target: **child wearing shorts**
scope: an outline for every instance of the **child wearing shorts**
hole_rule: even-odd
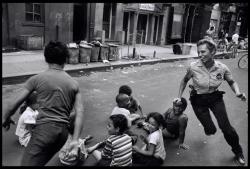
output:
[[[19,118],[15,134],[19,137],[18,138],[19,142],[22,146],[27,147],[31,137],[31,131],[32,127],[36,124],[36,118],[38,114],[37,107],[38,109],[37,97],[37,93],[35,92],[33,92],[27,99],[25,102],[24,107],[23,105],[20,109],[20,113],[21,115]]]
[[[148,126],[149,134],[147,138],[142,141],[144,141],[144,145],[141,149],[137,146],[133,146],[133,163],[134,165],[157,166],[162,165],[164,160],[165,160],[166,154],[162,132],[162,128],[164,123],[164,119],[162,115],[157,112],[153,112],[148,114],[146,121],[148,122]]]
[[[103,142],[97,143],[97,144],[93,146],[88,148],[87,151],[89,153],[93,153],[94,156],[98,163],[96,164],[99,166],[131,166],[132,164],[132,141],[131,137],[124,133],[128,128],[128,124],[127,119],[124,115],[120,114],[115,114],[117,115],[111,115],[108,120],[108,124],[107,126],[109,137]],[[104,146],[105,147],[101,150],[103,151],[95,150],[97,149]]]

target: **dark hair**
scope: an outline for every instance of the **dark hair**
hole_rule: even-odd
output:
[[[121,87],[120,85],[119,92],[120,93],[127,94],[129,97],[132,93],[132,89],[127,85],[122,85]]]
[[[114,114],[116,115],[112,115],[108,118],[111,120],[112,120],[114,127],[114,128],[118,128],[118,126],[120,130],[119,131],[120,134],[123,134],[125,130],[126,131],[128,128],[128,121],[126,117],[124,115],[120,114]]]
[[[119,105],[124,101],[125,97],[130,97],[126,94],[120,93],[122,94],[118,94],[116,97],[116,103]]]
[[[21,114],[25,111],[27,107],[37,102],[37,92],[35,91],[31,93],[25,101],[24,103],[20,108],[20,110],[19,114]]]
[[[215,42],[210,38],[206,38],[199,40],[197,43],[197,47],[201,45],[206,44],[206,45],[210,52],[215,51],[217,50],[216,46],[217,46]]]
[[[175,102],[173,103],[177,105],[175,106],[181,107],[183,111],[186,109],[187,105],[187,100],[185,98],[181,97],[181,101],[180,102],[182,103],[177,102],[179,103],[175,103]]]
[[[148,114],[146,119],[147,123],[149,121],[149,117],[150,119],[151,117],[157,122],[159,126],[163,126],[164,124],[164,119],[163,115],[157,112],[152,112]]]
[[[187,100],[183,97],[181,97],[181,100],[182,104],[181,106],[184,112],[185,108],[186,110],[187,104]]]
[[[69,56],[69,53],[67,47],[64,43],[60,42],[58,42],[50,41],[45,48],[44,52],[45,60],[48,63],[52,63],[56,64],[61,65],[65,63],[66,63],[66,58],[70,57]]]

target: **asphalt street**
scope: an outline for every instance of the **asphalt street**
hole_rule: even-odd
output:
[[[192,60],[187,60],[167,63],[160,63],[152,65],[145,65],[120,69],[116,69],[103,72],[91,72],[87,74],[84,72],[75,73],[75,78],[79,83],[85,107],[84,128],[81,136],[83,137],[89,134],[93,135],[94,139],[87,146],[92,145],[102,140],[107,137],[106,124],[107,119],[115,105],[115,97],[118,91],[119,86],[126,84],[132,87],[134,96],[140,101],[145,114],[154,111],[162,113],[172,106],[172,100],[177,97],[180,80],[184,75],[187,66]],[[237,165],[233,160],[234,156],[229,145],[227,145],[222,133],[219,129],[217,123],[213,117],[214,122],[218,129],[216,134],[212,136],[206,136],[201,125],[193,112],[189,101],[186,113],[189,118],[185,142],[190,146],[190,150],[178,150],[178,140],[165,140],[165,146],[167,155],[163,165],[166,166],[233,166]],[[248,104],[239,100],[231,90],[227,83],[225,82],[221,85],[220,89],[226,92],[224,99],[228,113],[229,118],[232,124],[238,133],[245,157],[248,166]],[[18,139],[14,134],[16,126],[12,126],[9,132],[5,132],[2,128],[2,164],[5,166],[20,166],[20,162],[23,149],[18,143]],[[245,92],[248,99],[248,70],[242,70],[237,67],[237,62],[238,58],[234,59],[225,59],[219,60],[228,65],[232,72],[234,78],[238,83],[242,92]],[[11,101],[19,91],[22,84],[16,85],[2,85],[2,96],[3,106],[6,101]],[[189,95],[189,90],[187,87],[183,95],[188,101]],[[13,117],[17,121],[19,116],[17,112]],[[87,164],[85,165],[91,165],[91,162]]]

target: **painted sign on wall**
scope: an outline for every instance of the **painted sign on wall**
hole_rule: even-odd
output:
[[[155,7],[155,5],[150,3],[145,3],[147,4],[139,4],[139,9],[151,11],[154,11]]]

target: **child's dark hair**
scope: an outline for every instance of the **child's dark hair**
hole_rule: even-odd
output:
[[[148,114],[146,119],[147,123],[149,121],[149,117],[150,119],[151,117],[157,122],[159,126],[163,126],[164,124],[164,119],[163,115],[157,112],[152,112]]]
[[[131,96],[132,92],[132,89],[127,85],[122,85],[121,87],[120,85],[119,92],[119,93],[128,94],[126,95]]]
[[[181,106],[183,111],[186,109],[187,105],[187,100],[183,97],[181,97],[182,106],[181,104]]]
[[[118,94],[116,97],[116,102],[118,105],[122,105],[121,104],[124,100],[125,99],[128,97],[130,97],[126,94],[120,93],[122,94]]]
[[[45,60],[48,63],[52,63],[61,65],[65,63],[66,63],[66,58],[70,57],[69,56],[69,53],[66,45],[61,42],[58,42],[50,41],[45,48],[44,52]]]
[[[119,127],[120,131],[119,129],[119,134],[123,134],[125,130],[126,131],[128,128],[128,121],[126,117],[124,115],[120,114],[115,114],[117,115],[112,115],[109,117],[111,121],[112,120],[114,127],[114,128],[118,128]]]
[[[19,114],[21,114],[25,111],[27,107],[32,105],[33,104],[37,102],[37,92],[35,91],[31,93],[25,101],[23,105],[20,107],[20,110]]]
[[[184,110],[185,112],[185,110],[187,106],[187,100],[183,97],[181,97],[181,101],[180,102],[182,103],[177,102],[179,103],[175,103],[175,102],[173,103],[177,105],[175,106],[181,107],[183,112]]]

